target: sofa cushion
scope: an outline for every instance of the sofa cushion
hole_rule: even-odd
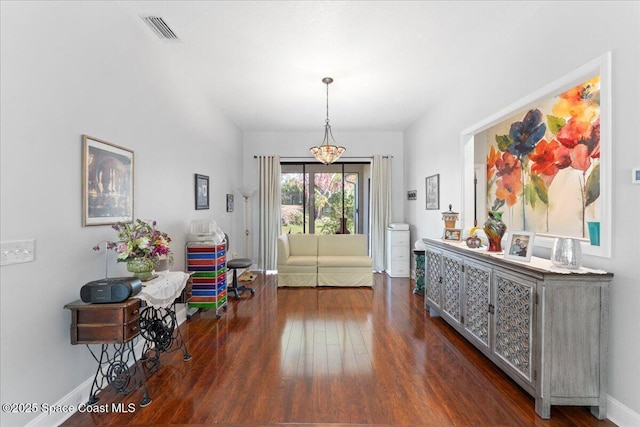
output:
[[[306,256],[290,255],[285,262],[280,265],[293,266],[313,266],[317,265],[317,256]]]
[[[332,256],[368,256],[367,235],[357,234],[349,235],[343,234],[341,235],[318,235],[318,255],[323,256],[327,255]]]
[[[297,256],[317,256],[318,245],[317,240],[318,236],[311,234],[288,234],[287,237],[289,242],[290,254]]]
[[[372,269],[373,263],[371,257],[365,256],[356,255],[354,256],[319,256],[317,262],[319,267],[347,267],[345,268],[354,267],[368,267]]]

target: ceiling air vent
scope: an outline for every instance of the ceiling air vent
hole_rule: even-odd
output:
[[[169,41],[178,41],[179,39],[177,36],[161,17],[151,16],[142,16],[142,19],[150,26],[157,36],[164,40]]]

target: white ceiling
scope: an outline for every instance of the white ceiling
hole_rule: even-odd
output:
[[[522,31],[535,31],[537,23],[531,17],[549,2],[412,1],[130,1],[120,0],[119,4],[124,12],[131,15],[149,37],[156,37],[139,15],[161,16],[180,38],[180,42],[157,41],[174,66],[187,75],[243,130],[280,131],[321,129],[325,118],[326,88],[321,79],[330,75],[335,81],[329,88],[329,109],[333,130],[403,131],[445,95],[448,87],[474,70],[472,65],[486,54],[509,42],[512,34]]]

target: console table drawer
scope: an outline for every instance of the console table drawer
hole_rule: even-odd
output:
[[[74,331],[73,324],[71,333],[72,339],[72,344],[88,344],[119,343],[126,342],[136,337],[139,333],[139,326],[137,318],[133,323],[118,325],[77,325]],[[76,342],[74,342],[74,332],[76,335]]]
[[[100,304],[89,304],[78,301],[66,305],[65,308],[70,309],[72,314],[72,318],[70,330],[71,344],[89,344],[120,343],[129,341],[139,334],[139,318],[141,303],[140,299],[132,298],[120,303]]]

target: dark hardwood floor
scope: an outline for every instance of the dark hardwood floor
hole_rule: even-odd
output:
[[[227,425],[232,426],[287,425],[336,426],[340,425],[487,426],[615,426],[610,421],[597,421],[585,407],[552,407],[551,420],[543,420],[534,412],[534,400],[440,318],[431,318],[423,308],[423,297],[412,294],[413,284],[409,279],[389,279],[386,275],[375,274],[375,288],[301,289],[277,288],[277,277],[259,275],[253,284],[257,294],[252,297],[246,292],[240,301],[231,299],[227,312],[217,321],[213,311],[201,311],[180,326],[193,360],[184,362],[180,351],[161,355],[162,368],[146,381],[153,402],[145,408],[138,408],[142,393],[134,392],[127,396],[102,392],[99,403],[134,402],[137,409],[131,413],[76,413],[63,424],[71,426],[116,425],[175,426]]]

